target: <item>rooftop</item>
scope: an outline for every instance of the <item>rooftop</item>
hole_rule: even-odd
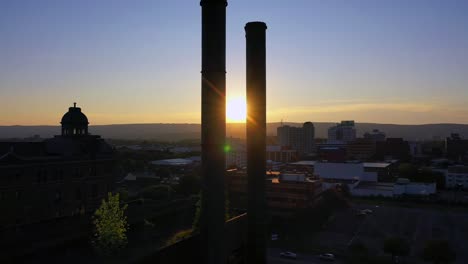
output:
[[[183,166],[192,164],[194,161],[190,159],[186,159],[176,158],[174,159],[168,159],[152,161],[151,162],[152,165],[163,166]]]
[[[289,164],[294,165],[298,165],[311,166],[315,165],[317,161],[307,160],[302,160],[304,161],[299,161],[291,163]]]
[[[363,165],[365,168],[385,168],[391,165],[391,163],[379,162],[367,162],[363,163]]]

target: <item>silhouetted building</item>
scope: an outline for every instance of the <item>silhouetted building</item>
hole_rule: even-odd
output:
[[[334,143],[323,143],[317,144],[317,155],[318,159],[322,161],[335,162],[343,162],[347,160],[347,145],[341,142],[336,142]]]
[[[271,216],[289,217],[299,210],[304,209],[311,206],[318,194],[320,194],[322,185],[320,181],[309,178],[304,174],[291,173],[267,172],[265,177],[266,185],[266,196],[269,212]],[[227,181],[229,193],[231,197],[230,203],[233,208],[245,208],[246,202],[247,178],[244,171],[236,170],[230,170],[227,174]]]
[[[355,140],[347,143],[346,149],[347,159],[350,160],[357,160],[366,161],[370,160],[375,156],[376,150],[376,144],[374,140],[372,139],[363,138],[359,138]]]
[[[328,130],[328,141],[331,142],[338,142],[336,141],[347,142],[354,141],[356,138],[356,132],[355,125],[354,121],[341,121],[341,123],[337,124],[335,125],[337,126],[330,127]]]
[[[0,195],[0,210],[3,214],[0,218],[0,227],[8,228],[93,212],[107,193],[112,190],[112,186],[114,179],[114,169],[113,150],[105,141],[98,136],[88,135],[88,119],[75,104],[62,118],[62,135],[39,142],[0,142]]]
[[[409,143],[401,138],[387,138],[386,141],[377,142],[376,149],[376,158],[380,160],[396,159],[399,160],[408,160],[410,157],[410,148]]]
[[[377,129],[373,129],[372,132],[367,132],[362,136],[366,139],[372,140],[375,141],[385,141],[386,137],[386,134],[384,132],[380,131]]]
[[[445,144],[446,150],[446,154],[447,158],[457,161],[463,161],[468,160],[468,139],[462,139],[459,134],[454,133],[450,135],[452,136],[446,138]]]
[[[293,149],[289,147],[273,146],[268,146],[266,147],[266,151],[267,157],[266,155],[267,160],[270,160],[276,162],[281,162],[286,163],[299,160],[298,159],[298,155],[299,157],[297,150]]]
[[[416,141],[410,141],[409,144],[410,149],[410,153],[411,157],[416,158],[421,158],[424,156],[423,153],[423,146],[422,142]]]
[[[279,146],[284,147],[289,147],[296,150],[301,154],[310,154],[315,153],[315,128],[312,122],[305,122],[302,127],[292,127],[287,125],[283,126],[277,128],[277,134]]]

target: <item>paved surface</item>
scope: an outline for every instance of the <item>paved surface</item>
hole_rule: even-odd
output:
[[[344,263],[337,259],[333,262],[329,261],[321,260],[316,255],[312,255],[298,254],[298,255],[297,259],[287,259],[279,257],[280,253],[287,250],[281,250],[283,249],[274,248],[270,248],[272,249],[268,249],[268,263],[271,264],[285,264],[289,263],[302,264],[320,264],[329,263],[340,264]]]
[[[456,252],[457,256],[456,264],[468,263],[468,244],[466,243],[468,236],[468,211],[447,209],[417,208],[408,208],[404,207],[379,205],[378,207],[370,204],[360,204],[348,210],[337,213],[333,219],[325,226],[324,230],[310,239],[309,243],[325,248],[329,248],[333,252],[343,252],[352,241],[357,240],[363,242],[370,251],[379,254],[383,254],[382,248],[385,238],[391,236],[400,236],[405,238],[410,242],[411,248],[410,256],[405,259],[411,263],[423,263],[418,256],[422,250],[426,242],[431,239],[446,239],[449,241]],[[356,211],[367,208],[373,210],[372,214],[364,216],[357,216]]]

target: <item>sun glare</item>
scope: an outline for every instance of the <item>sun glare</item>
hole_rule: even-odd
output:
[[[246,122],[246,101],[244,97],[234,97],[236,98],[231,98],[227,100],[226,110],[226,114],[227,122],[233,122],[231,123],[240,122]]]

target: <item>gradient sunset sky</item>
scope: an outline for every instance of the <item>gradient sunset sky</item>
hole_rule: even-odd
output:
[[[258,20],[267,22],[267,101],[269,122],[337,121],[351,119],[361,122],[408,124],[437,123],[468,123],[468,1],[386,0],[230,0],[227,11],[227,99],[245,96],[245,47],[244,26],[246,22]],[[57,125],[64,112],[76,101],[86,114],[92,124],[151,123],[200,123],[201,10],[198,0],[54,0],[1,0],[0,5],[0,125]]]

